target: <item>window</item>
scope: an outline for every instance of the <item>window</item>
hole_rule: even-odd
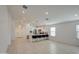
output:
[[[51,30],[51,36],[54,36],[55,38],[56,34],[56,27],[51,27],[50,32]]]
[[[76,27],[77,39],[79,39],[79,25],[76,25]]]

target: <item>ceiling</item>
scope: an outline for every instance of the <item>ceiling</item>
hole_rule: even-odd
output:
[[[25,9],[20,5],[16,5],[12,6],[13,5],[9,6],[8,7],[9,11],[14,19],[15,19],[18,24],[21,23],[26,24],[27,23],[31,23],[35,25],[42,25],[49,24],[53,24],[66,21],[78,20],[79,18],[79,6],[77,5],[78,6],[74,5],[70,5],[72,6],[66,5],[27,5],[27,7],[29,8]],[[45,14],[45,12],[48,12],[48,15]],[[48,20],[45,19],[48,18]]]

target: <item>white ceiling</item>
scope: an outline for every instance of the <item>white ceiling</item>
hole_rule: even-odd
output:
[[[17,5],[13,6],[8,6],[9,10],[11,14],[14,18],[15,20],[16,18],[16,21],[20,23],[21,21],[23,24],[28,23],[32,23],[36,25],[50,24],[52,24],[66,21],[78,20],[79,18],[79,6],[74,5],[68,6],[70,5],[61,5],[63,6],[59,5],[34,5],[36,6],[32,5],[33,6],[29,5],[29,7],[27,4],[28,9],[26,11],[24,8],[23,9],[21,5],[19,6],[15,6]],[[45,14],[45,12],[48,12],[48,15]],[[44,20],[47,18],[49,18],[49,20]],[[24,10],[25,13],[24,14],[22,13]],[[74,15],[77,14],[76,16]]]

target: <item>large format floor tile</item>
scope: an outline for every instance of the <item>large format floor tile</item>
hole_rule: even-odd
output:
[[[8,49],[8,53],[12,53],[23,54],[50,54],[48,53],[53,54],[75,54],[79,53],[79,47],[70,45],[57,42],[49,40],[45,40],[36,42],[30,42],[29,40],[20,38],[17,38],[10,46]]]

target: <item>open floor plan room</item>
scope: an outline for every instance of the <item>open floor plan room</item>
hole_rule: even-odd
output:
[[[1,5],[0,8],[0,54],[79,54],[79,6],[77,5],[5,5]]]

